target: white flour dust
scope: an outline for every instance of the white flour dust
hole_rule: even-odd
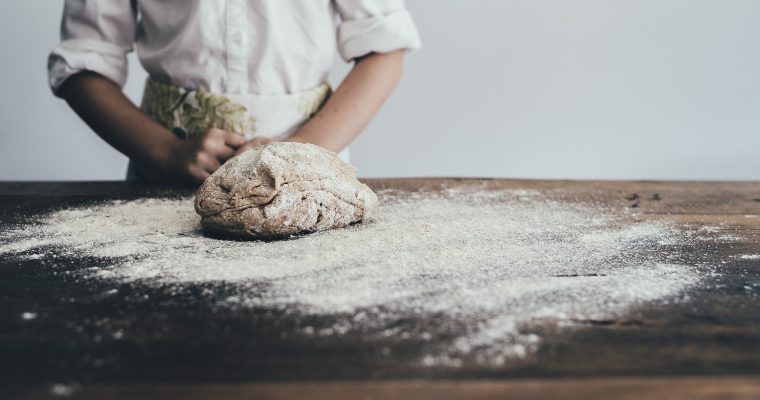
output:
[[[238,242],[206,238],[199,230],[199,217],[194,213],[191,199],[160,199],[110,202],[87,208],[66,209],[41,217],[39,223],[0,233],[0,254],[14,254],[34,258],[53,252],[112,259],[110,267],[83,273],[90,278],[147,284],[187,284],[212,281],[240,287],[222,306],[283,309],[302,315],[328,316],[340,322],[329,327],[304,326],[303,336],[340,335],[353,331],[370,338],[415,338],[431,343],[419,360],[422,364],[456,366],[467,360],[495,365],[531,353],[542,340],[529,327],[550,324],[558,327],[576,320],[613,318],[647,302],[676,300],[699,279],[695,268],[668,263],[666,247],[685,240],[677,230],[656,222],[624,223],[597,207],[554,202],[537,192],[521,191],[475,192],[464,190],[402,197],[380,192],[380,205],[373,222],[284,241],[266,242]],[[429,323],[408,325],[402,321],[427,319]]]

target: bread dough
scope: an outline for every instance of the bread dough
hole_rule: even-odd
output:
[[[195,207],[204,228],[213,232],[247,238],[272,238],[345,227],[353,223],[367,219],[379,203],[376,194],[355,177],[356,168],[341,160],[335,155],[315,145],[285,142],[281,142],[258,147],[228,161],[205,181],[196,194]]]

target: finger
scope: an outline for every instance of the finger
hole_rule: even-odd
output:
[[[260,146],[272,143],[273,141],[272,139],[264,137],[258,137],[253,139],[244,145],[237,149],[236,156],[244,153],[250,150]]]
[[[218,128],[208,128],[201,136],[201,138],[224,136],[225,132],[225,131]]]
[[[208,157],[202,164],[203,169],[209,172],[209,173],[213,173],[214,172],[221,167],[221,163],[220,162],[217,158],[213,157]]]
[[[234,155],[235,157],[240,155],[254,148],[253,147],[250,143],[246,143],[246,144],[238,148]]]
[[[205,181],[210,175],[211,174],[202,168],[195,166],[193,166],[189,168],[189,173],[192,180],[198,183],[201,183]]]
[[[245,138],[241,135],[236,133],[230,132],[224,132],[224,140],[226,145],[233,148],[237,148],[246,144]]]
[[[203,152],[209,153],[216,156],[217,158],[225,160],[231,157],[234,153],[237,147],[232,147],[226,144],[224,137],[224,133],[220,133],[221,136],[211,137],[207,137],[200,143],[199,150]]]
[[[194,161],[190,166],[196,166],[202,169],[212,173],[218,169],[222,165],[213,153],[205,152],[200,152],[195,155]]]
[[[218,150],[216,154],[216,158],[222,163],[226,162],[228,160],[236,155],[236,149],[225,145],[226,146],[223,146]]]
[[[236,153],[236,156],[256,148],[262,145],[257,139],[254,139],[239,148]]]
[[[255,147],[256,147],[272,143],[274,141],[270,138],[266,137],[257,137],[252,139],[249,143],[250,143]]]

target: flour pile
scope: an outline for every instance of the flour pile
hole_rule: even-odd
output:
[[[684,239],[678,231],[658,222],[625,223],[594,206],[554,202],[537,192],[521,191],[484,192],[463,190],[402,196],[380,192],[380,205],[374,221],[340,230],[323,232],[286,241],[262,242],[225,241],[204,237],[190,199],[158,199],[110,202],[87,208],[66,209],[41,217],[39,223],[0,233],[0,253],[43,258],[46,251],[112,259],[111,267],[82,273],[91,278],[150,285],[185,284],[215,281],[238,287],[236,294],[224,300],[222,306],[284,309],[299,314],[337,317],[341,322],[329,328],[304,326],[301,335],[340,335],[354,330],[369,338],[414,337],[446,343],[444,347],[428,351],[420,357],[421,364],[458,366],[465,360],[497,365],[535,350],[541,339],[528,328],[537,324],[560,324],[579,319],[610,319],[646,302],[674,300],[699,279],[694,268],[669,263],[666,249]],[[439,322],[410,326],[402,321],[426,319]]]

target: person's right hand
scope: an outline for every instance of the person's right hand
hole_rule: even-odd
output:
[[[199,136],[188,140],[173,140],[157,158],[156,163],[161,172],[172,178],[190,180],[199,183],[205,180],[225,162],[234,156],[238,148],[244,145],[246,141],[242,135],[215,128],[211,128]]]

